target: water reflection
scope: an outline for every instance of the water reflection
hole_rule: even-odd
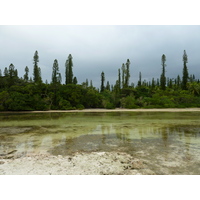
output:
[[[84,151],[88,152],[93,151],[124,151],[133,154],[138,151],[150,152],[153,154],[160,153],[165,155],[166,159],[173,149],[181,148],[181,153],[189,157],[193,149],[199,150],[200,138],[200,123],[198,115],[191,115],[189,114],[184,116],[171,113],[165,113],[164,117],[159,113],[133,113],[102,113],[98,114],[88,113],[49,113],[47,114],[39,114],[33,115],[29,114],[21,115],[23,114],[17,115],[0,116],[0,153],[9,151],[15,149],[20,153],[24,152],[29,153],[40,153],[49,152],[56,155],[61,154],[68,154],[79,151]]]

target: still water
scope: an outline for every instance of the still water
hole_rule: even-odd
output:
[[[170,173],[200,174],[200,113],[196,112],[175,113],[159,112],[114,112],[110,113],[30,113],[22,114],[17,113],[11,114],[0,114],[0,155],[15,150],[18,155],[24,155],[32,153],[44,153],[56,155],[69,155],[76,152],[107,151],[115,151],[126,152],[134,156],[142,158],[148,162],[159,173],[160,166],[171,169]]]

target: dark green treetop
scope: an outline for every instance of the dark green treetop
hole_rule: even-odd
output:
[[[42,82],[41,75],[41,70],[38,66],[39,58],[38,53],[36,50],[33,58],[34,69],[33,70],[33,81],[36,83],[41,83]]]
[[[28,66],[25,67],[24,81],[27,82],[28,82],[29,78],[28,76],[29,70]]]
[[[184,49],[183,60],[183,71],[182,84],[182,88],[183,90],[187,90],[187,85],[189,76],[187,67],[188,59],[187,55],[185,50]]]
[[[9,67],[8,74],[9,72],[9,77],[11,78],[15,76],[15,66],[11,63]]]
[[[72,84],[73,82],[73,68],[72,70],[73,66],[73,61],[72,60],[73,58],[71,54],[69,54],[68,59],[65,64],[66,70],[66,79],[65,83],[68,84]]]
[[[164,53],[161,58],[162,71],[160,79],[160,86],[162,90],[165,90],[166,88],[166,78],[165,73],[166,73],[165,69],[166,65],[165,63],[166,61],[166,57]]]
[[[125,86],[125,64],[123,63],[121,68],[122,72],[122,88],[126,87]]]
[[[138,87],[140,87],[142,83],[142,76],[141,72],[139,72],[139,76]]]
[[[55,59],[53,64],[52,75],[52,84],[58,84],[59,83],[60,85],[61,81],[61,74],[59,72],[59,67],[57,59]]]
[[[105,75],[103,71],[102,70],[101,77],[101,87],[100,91],[103,92],[105,88],[104,84],[105,82]]]
[[[129,86],[130,72],[130,61],[131,60],[127,59],[125,73],[125,84],[124,82],[125,87],[128,87]]]

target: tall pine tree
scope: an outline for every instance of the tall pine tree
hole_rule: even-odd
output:
[[[125,84],[124,82],[125,87],[128,87],[129,86],[130,72],[130,61],[131,60],[127,59],[125,73]]]
[[[42,82],[41,75],[41,70],[38,66],[39,58],[38,53],[36,50],[33,58],[34,69],[33,70],[33,81],[36,83],[41,83]]]
[[[121,71],[122,69],[122,88],[126,87],[125,86],[125,72],[126,68],[125,70],[125,64],[123,62],[122,66]]]
[[[11,78],[15,76],[15,68],[13,64],[11,63],[9,67],[8,74],[9,72],[9,77]]]
[[[166,70],[165,72],[166,63],[165,65],[166,59],[166,57],[163,53],[161,60],[162,69],[162,73],[160,79],[160,86],[162,90],[165,90],[166,88],[166,78],[165,74]]]
[[[72,60],[73,58],[71,54],[69,54],[68,59],[65,64],[66,70],[66,79],[65,83],[68,84],[72,84],[73,82],[73,64]]]
[[[105,82],[105,75],[103,71],[101,74],[101,90],[99,91],[103,92],[105,88],[104,84]]]
[[[120,92],[121,88],[121,73],[119,68],[118,70],[118,89]]]
[[[187,67],[188,59],[187,55],[185,50],[184,49],[183,60],[183,71],[182,84],[182,88],[183,90],[187,90],[187,85],[189,76]]]
[[[141,72],[139,72],[139,77],[138,86],[139,88],[142,84],[142,76]]]
[[[107,81],[106,88],[106,90],[110,91],[110,85],[109,81]]]
[[[53,64],[52,75],[52,84],[58,84],[59,83],[60,85],[61,81],[61,74],[59,72],[59,68],[57,59],[55,59]]]
[[[24,81],[27,82],[28,82],[29,78],[28,76],[29,70],[28,66],[25,67]]]
[[[73,83],[75,86],[78,82],[76,77],[74,77],[73,79]]]
[[[7,77],[9,76],[9,73],[7,67],[5,67],[4,72],[4,76]]]

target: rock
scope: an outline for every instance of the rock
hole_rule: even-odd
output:
[[[10,156],[5,156],[4,159],[11,159],[15,157],[12,155],[8,155]]]
[[[140,160],[133,160],[131,163],[130,168],[133,169],[144,169],[144,165],[142,161]]]
[[[11,154],[16,152],[18,150],[14,150],[12,151],[7,153],[7,155]]]
[[[68,159],[69,163],[72,159],[70,156]]]
[[[15,153],[17,150],[14,150],[7,153],[3,154],[0,154],[0,156],[7,156],[7,155]]]
[[[4,161],[0,161],[0,164],[4,164],[5,162]]]
[[[156,173],[149,169],[143,169],[141,170],[140,170],[142,174],[147,175],[156,175]]]
[[[105,154],[105,152],[97,152],[96,154],[100,156],[106,155]]]

